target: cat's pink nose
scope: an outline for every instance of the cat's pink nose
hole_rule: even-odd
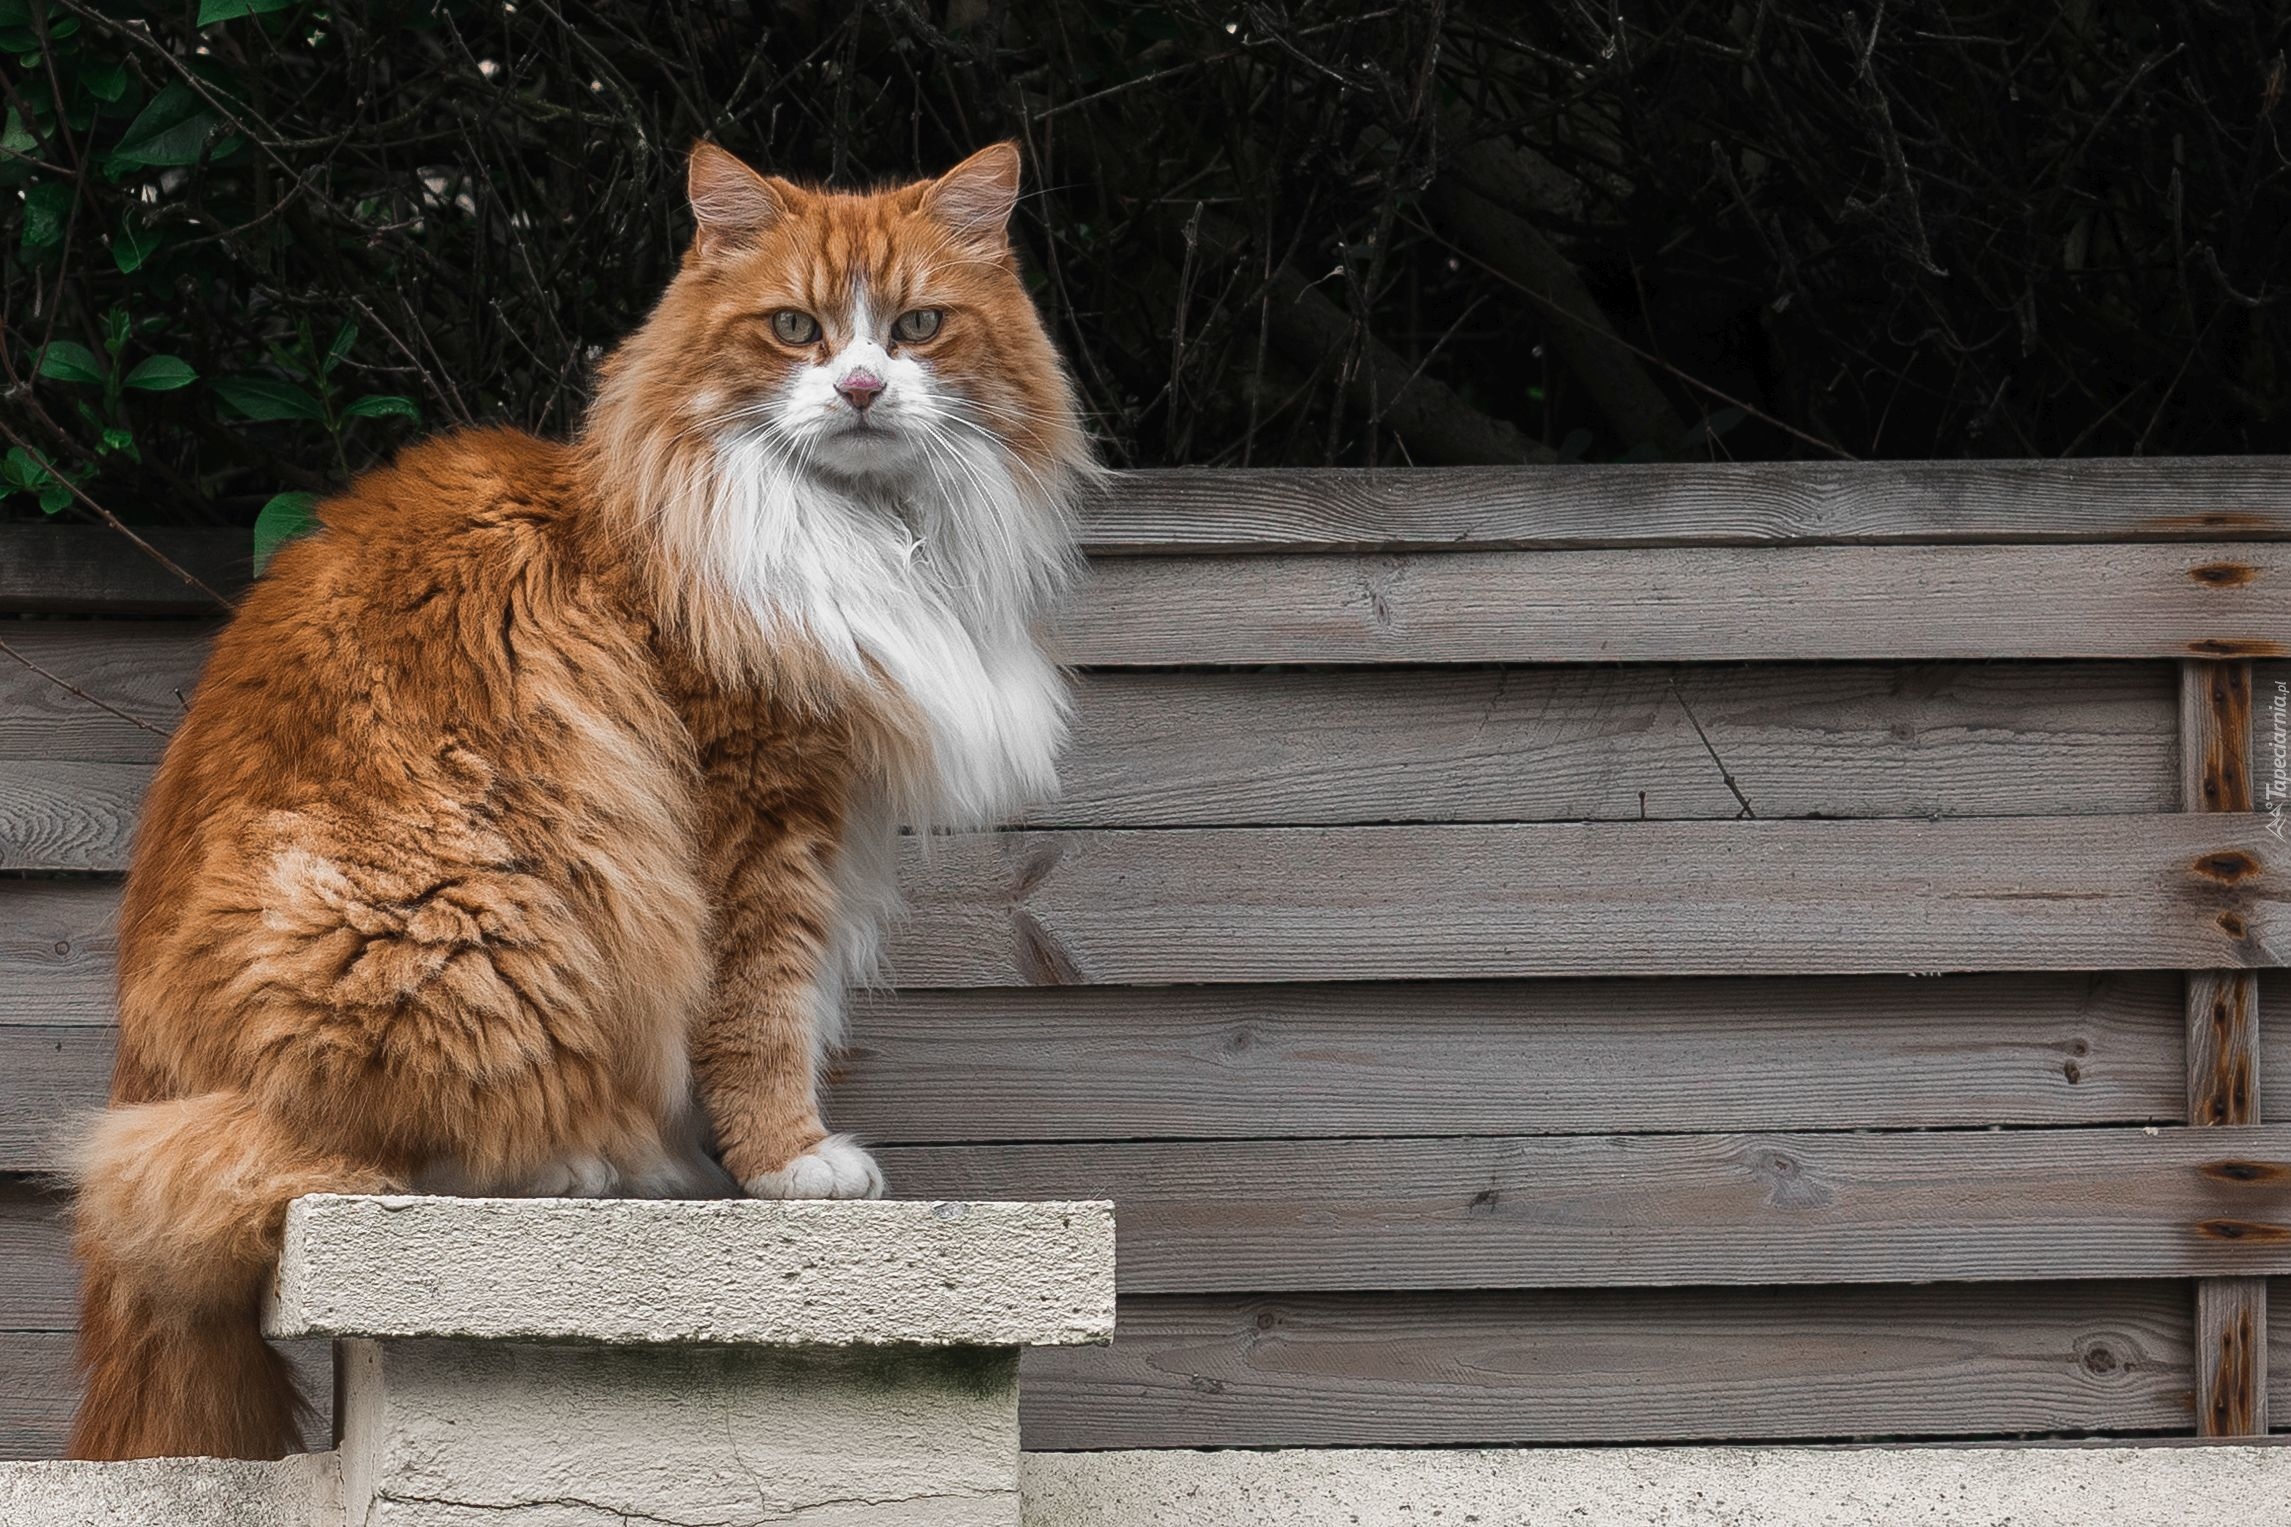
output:
[[[836,391],[855,409],[865,411],[884,389],[886,384],[880,377],[865,369],[855,369],[836,383]]]

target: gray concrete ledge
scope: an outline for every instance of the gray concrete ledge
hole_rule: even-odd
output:
[[[0,1463],[0,1527],[328,1527],[341,1521],[339,1466],[335,1453],[293,1457],[273,1464],[197,1458],[155,1459],[124,1463]]]
[[[1113,1332],[1114,1230],[1110,1203],[1007,1203],[552,1200],[313,1196],[289,1207],[284,1249],[266,1329],[273,1336],[450,1337],[505,1340],[778,1345],[1070,1345],[1104,1342]]]
[[[2291,1519],[2291,1447],[1918,1448],[1842,1449],[1719,1447],[1479,1450],[1293,1450],[1273,1452],[1131,1452],[1024,1455],[1024,1527],[1560,1527],[2155,1527],[2196,1521],[2208,1527],[2277,1527]]]

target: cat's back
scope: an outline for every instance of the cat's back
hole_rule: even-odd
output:
[[[571,448],[507,431],[472,431],[422,443],[320,507],[318,531],[283,548],[218,639],[147,798],[121,915],[122,1021],[132,1031],[145,1004],[138,973],[198,987],[265,957],[286,925],[385,922],[441,884],[488,885],[529,912],[624,861],[680,859],[684,735],[660,689],[648,634],[605,558],[585,550],[580,478]]]

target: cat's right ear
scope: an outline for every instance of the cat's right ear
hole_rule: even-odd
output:
[[[704,258],[752,243],[766,228],[789,212],[788,186],[761,175],[724,149],[705,141],[695,144],[688,163],[688,194],[696,225],[694,251]]]

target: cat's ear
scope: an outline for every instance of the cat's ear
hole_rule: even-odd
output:
[[[694,145],[688,164],[688,195],[696,223],[695,250],[705,257],[749,242],[790,210],[787,184],[761,175],[717,145],[702,141]]]
[[[923,197],[923,210],[970,240],[1000,246],[1020,189],[1020,153],[1015,143],[1003,142],[982,149],[930,184]]]

